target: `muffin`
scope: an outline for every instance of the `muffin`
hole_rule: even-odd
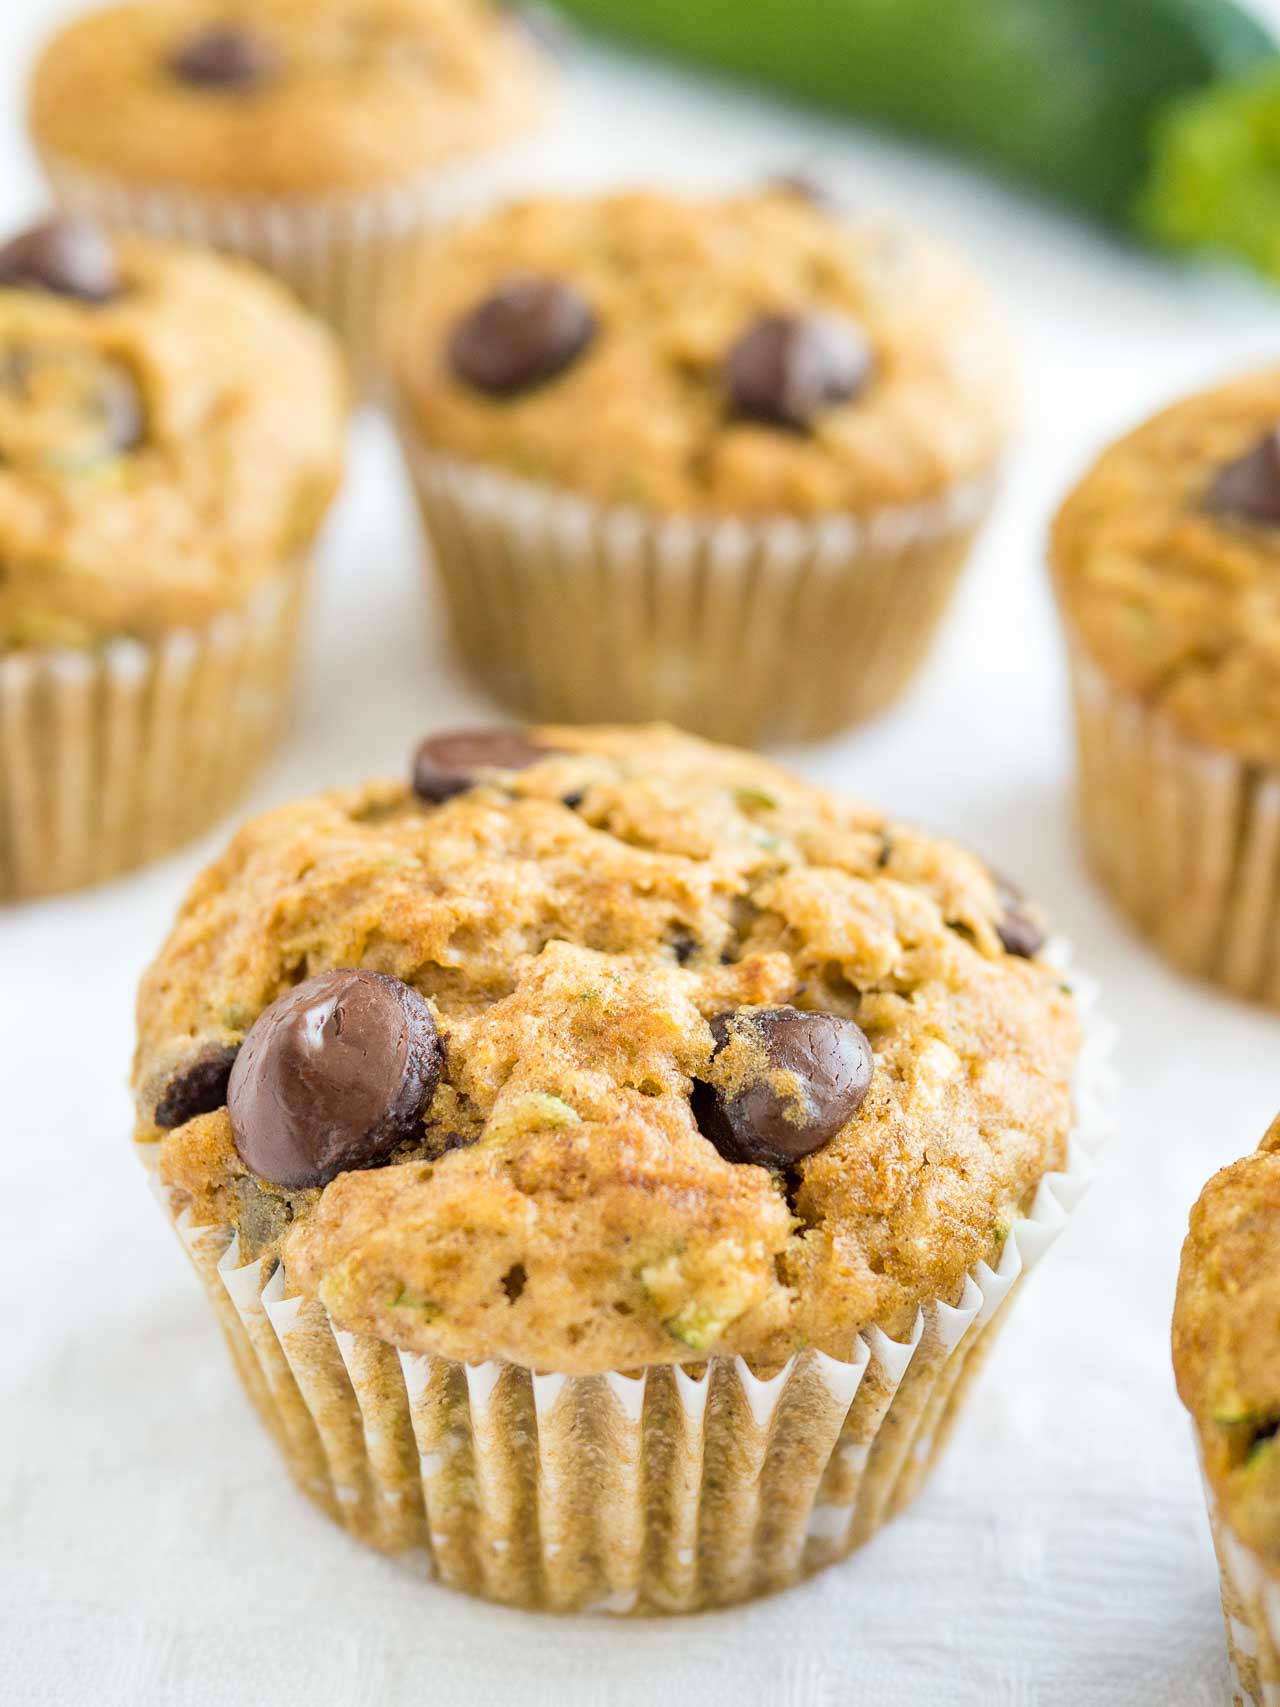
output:
[[[468,1591],[530,1608],[671,1611],[721,1605],[784,1586],[850,1551],[907,1502],[935,1456],[1015,1285],[1057,1230],[1081,1183],[1069,1153],[1082,1051],[1080,1003],[1044,948],[1040,916],[968,852],[893,824],[753,758],[662,729],[455,730],[422,743],[412,777],[328,794],[251,822],[194,887],[140,994],[136,1140],[224,1326],[237,1366],[301,1487],[350,1532]]]
[[[870,216],[844,215],[786,184],[723,200],[690,200],[644,191],[587,199],[536,199],[510,206],[447,237],[431,251],[431,295],[408,321],[397,359],[403,440],[465,658],[499,696],[526,714],[572,720],[667,718],[702,733],[746,743],[819,736],[882,709],[900,693],[926,651],[988,501],[1010,418],[1010,364],[1000,320],[962,263],[924,240]]]
[[[130,0],[74,20],[51,39],[36,66],[28,106],[31,131],[55,193],[66,206],[120,228],[194,239],[253,259],[277,272],[341,333],[364,380],[377,365],[379,321],[411,274],[425,227],[475,201],[503,171],[503,151],[536,121],[541,99],[541,57],[515,16],[482,0]]]
[[[1221,1171],[1210,1181],[1193,1210],[1182,1257],[1173,1326],[1173,1355],[1179,1393],[1193,1419],[1221,1574],[1222,1596],[1237,1703],[1263,1707],[1280,1696],[1280,1356],[1280,1122],[1275,1121],[1257,1152]]]
[[[23,233],[0,250],[0,901],[67,889],[139,864],[204,829],[225,811],[262,758],[286,700],[307,553],[339,476],[344,404],[342,364],[332,339],[271,280],[238,263],[142,238],[109,239],[90,224],[56,220]]]
[[[1280,1005],[1280,368],[1247,376],[1174,405],[1108,449],[1065,502],[1052,529],[1052,565],[1071,666],[1080,754],[1079,801],[1089,850],[1097,870],[1135,924],[1177,964],[1257,1001]]]

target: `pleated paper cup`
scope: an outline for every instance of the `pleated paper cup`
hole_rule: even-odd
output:
[[[305,570],[296,563],[265,584],[242,612],[222,615],[203,628],[174,631],[153,643],[118,638],[93,649],[23,650],[0,655],[0,903],[79,888],[146,863],[205,830],[227,811],[257,768],[276,734],[288,697]]]
[[[1280,1575],[1233,1534],[1222,1515],[1206,1479],[1206,1494],[1212,1534],[1219,1566],[1222,1602],[1236,1707],[1280,1707]]]
[[[356,386],[367,393],[378,388],[386,334],[421,284],[423,251],[432,231],[456,216],[480,208],[508,182],[510,158],[506,152],[471,159],[380,190],[313,196],[220,195],[174,186],[148,186],[84,168],[45,150],[41,161],[59,207],[113,230],[194,243],[258,263],[288,284],[305,306],[328,322],[345,344]]]
[[[927,1302],[905,1342],[871,1328],[846,1362],[808,1349],[778,1368],[756,1369],[739,1357],[585,1377],[538,1373],[499,1360],[472,1364],[402,1351],[380,1339],[340,1329],[319,1302],[293,1296],[283,1265],[245,1259],[230,1225],[196,1226],[179,1193],[160,1193],[222,1324],[235,1363],[298,1486],[350,1533],[455,1589],[517,1606],[554,1611],[685,1612],[732,1604],[794,1584],[865,1543],[910,1501],[934,1462],[1014,1295],[1061,1230],[1088,1183],[1088,1154],[1097,1138],[1099,1032],[1095,1026],[1078,1075],[1077,1120],[1066,1170],[1043,1177],[1030,1212],[1011,1228],[997,1266],[975,1265],[957,1300]]]
[[[423,442],[402,411],[402,438],[433,558],[445,590],[459,647],[469,667],[499,698],[532,720],[562,722],[669,721],[708,738],[740,745],[818,738],[876,714],[900,696],[927,652],[994,491],[994,473],[959,486],[936,502],[860,517],[833,515],[811,520],[662,517],[634,509],[613,509],[441,454]]]
[[[1079,803],[1088,850],[1096,868],[1132,922],[1178,966],[1255,1001],[1280,1007],[1280,772],[1190,740],[1167,715],[1113,684],[1074,638],[1068,638],[1079,751]]]

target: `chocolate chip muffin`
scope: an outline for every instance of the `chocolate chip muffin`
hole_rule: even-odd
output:
[[[424,1553],[445,1583],[530,1607],[691,1610],[775,1589],[848,1552],[908,1500],[945,1435],[1003,1300],[1063,1217],[1082,1040],[1078,1000],[1045,948],[1041,916],[971,854],[856,807],[756,759],[664,730],[546,728],[455,732],[424,741],[411,778],[325,795],[252,822],[194,887],[140,994],[136,1138],[225,1323],[238,1363],[298,1480],[339,1522],[387,1551]]]
[[[61,219],[37,226],[0,247],[0,900],[65,889],[126,869],[175,845],[216,820],[252,773],[273,733],[285,702],[306,556],[339,477],[344,406],[341,362],[331,339],[274,282],[242,265],[150,239],[108,237],[92,224]]]
[[[430,296],[405,326],[398,369],[404,444],[465,657],[497,693],[527,714],[579,720],[664,717],[700,732],[743,742],[817,736],[879,711],[902,690],[926,651],[988,500],[1010,422],[1010,362],[1000,318],[959,259],[877,217],[840,213],[785,184],[748,194],[701,201],[648,192],[523,202],[453,234],[432,250]]]
[[[1107,450],[1064,503],[1052,532],[1052,563],[1072,668],[1080,752],[1080,801],[1089,848],[1097,869],[1135,923],[1179,965],[1256,1000],[1280,1005],[1280,368],[1247,375],[1167,409]]]
[[[1280,1265],[1275,1258],[1280,1236],[1280,1120],[1276,1121],[1255,1153],[1221,1171],[1208,1183],[1193,1211],[1182,1257],[1173,1327],[1173,1354],[1179,1392],[1194,1421],[1221,1574],[1223,1602],[1237,1701],[1263,1707],[1280,1693],[1280,1349]]]
[[[53,36],[34,70],[29,109],[30,128],[56,194],[68,207],[119,227],[193,238],[249,257],[277,271],[342,333],[363,377],[376,361],[379,318],[407,282],[426,225],[475,201],[502,172],[505,149],[535,123],[541,105],[542,57],[512,12],[478,0],[193,0],[133,0],[88,13]]]

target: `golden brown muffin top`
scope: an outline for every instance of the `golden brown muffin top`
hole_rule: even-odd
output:
[[[346,386],[333,341],[278,285],[251,268],[192,250],[135,238],[112,239],[76,222],[56,222],[23,235],[0,250],[0,652],[29,645],[83,645],[114,636],[148,637],[240,607],[262,581],[310,542],[340,478]]]
[[[88,13],[53,36],[36,65],[29,103],[30,124],[38,146],[87,169],[145,184],[174,185],[210,192],[297,194],[356,192],[391,186],[503,142],[531,124],[540,103],[538,59],[518,23],[485,0],[134,0]]]
[[[431,291],[403,333],[400,366],[408,411],[428,446],[614,505],[759,516],[867,511],[938,498],[958,481],[987,473],[1002,450],[1011,416],[1011,366],[1001,318],[964,263],[931,242],[869,216],[842,216],[799,194],[777,188],[712,201],[638,191],[585,199],[541,198],[514,204],[445,237],[431,258]]]
[[[1067,620],[1086,650],[1115,683],[1166,711],[1189,737],[1268,765],[1280,762],[1280,367],[1246,376],[1173,405],[1106,450],[1062,506],[1052,533],[1052,559],[1058,594]]]
[[[1179,1393],[1193,1418],[1208,1479],[1221,1513],[1236,1536],[1274,1567],[1280,1567],[1280,1298],[1280,1120],[1276,1120],[1256,1152],[1214,1175],[1193,1209],[1183,1250],[1173,1325],[1173,1358]]]
[[[429,802],[395,781],[324,795],[250,822],[195,885],[140,991],[136,1138],[201,1222],[236,1225],[243,1256],[281,1256],[292,1292],[321,1299],[339,1324],[414,1350],[576,1373],[685,1361],[724,1351],[775,1362],[807,1344],[845,1358],[870,1324],[905,1336],[923,1300],[958,1297],[967,1269],[997,1259],[1009,1228],[1066,1153],[1080,1027],[1072,993],[1044,959],[1035,919],[972,853],[889,822],[754,757],[665,730],[538,728],[495,769],[474,756],[448,786],[420,759],[416,777]],[[413,1070],[439,1079],[424,1111],[391,1097],[374,1162],[309,1186],[275,1184],[244,1162],[243,1150],[280,1179],[303,1152],[279,1135],[289,1087],[262,1067],[279,1043],[273,1021],[338,967],[383,975],[369,997],[430,1014],[443,1061],[418,1053]],[[292,1032],[307,1121],[355,1060],[361,1082],[341,1097],[384,1096],[359,1004],[317,1054],[333,1005],[306,1009]],[[762,1059],[760,1016],[777,1009],[790,1029],[867,1040],[870,1086],[823,1086],[805,1047]],[[806,1152],[787,1166],[737,1159],[724,1125],[749,1147],[760,1138]]]

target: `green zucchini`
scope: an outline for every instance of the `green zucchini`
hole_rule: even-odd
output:
[[[820,104],[931,136],[977,155],[1033,186],[1115,224],[1132,223],[1140,206],[1147,229],[1160,229],[1149,204],[1162,167],[1152,152],[1168,134],[1159,121],[1185,96],[1240,79],[1277,56],[1275,37],[1236,0],[561,0],[564,8],[585,23],[642,40],[656,49],[769,83]]]

